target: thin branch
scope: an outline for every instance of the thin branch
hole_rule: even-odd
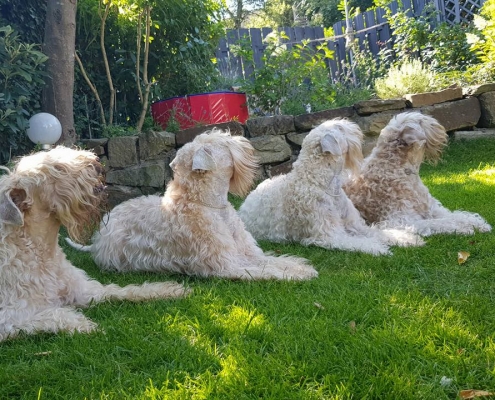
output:
[[[96,99],[100,109],[100,116],[103,126],[106,126],[106,121],[104,111],[100,97],[98,91],[89,78],[85,70],[81,60],[78,55],[76,51],[74,54],[82,74],[84,78],[94,95]]]
[[[148,70],[149,47],[150,37],[151,15],[151,7],[147,5],[146,10],[146,32],[144,53],[143,74],[143,82],[145,86],[145,91],[142,105],[142,109],[138,123],[136,128],[138,132],[141,132],[145,117],[147,112],[149,95],[151,87],[151,84],[148,80]]]
[[[143,97],[141,88],[140,77],[140,64],[141,42],[141,37],[142,29],[141,25],[142,19],[142,14],[140,13],[138,17],[137,38],[137,44],[136,65],[136,81],[138,90],[139,98],[142,105],[144,100]]]
[[[109,86],[110,94],[109,117],[108,124],[111,125],[113,124],[113,119],[115,100],[115,90],[112,79],[111,75],[110,70],[108,59],[105,48],[105,40],[104,42],[105,34],[105,28],[106,20],[110,11],[111,0],[109,0],[106,5],[104,13],[101,17],[100,45],[101,47],[106,73]]]

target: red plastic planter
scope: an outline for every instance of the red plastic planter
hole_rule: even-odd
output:
[[[160,125],[165,130],[172,115],[178,123],[181,129],[193,127],[199,124],[205,125],[231,121],[234,120],[245,123],[248,118],[248,112],[246,94],[241,92],[213,92],[170,98],[156,102],[151,105],[151,113],[154,121]]]

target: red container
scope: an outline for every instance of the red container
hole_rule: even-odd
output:
[[[248,118],[248,112],[246,94],[241,92],[213,92],[170,98],[156,102],[151,105],[151,111],[153,119],[158,124],[165,130],[172,115],[178,123],[181,129],[189,128],[200,124],[205,125],[231,121],[234,120],[245,123]]]

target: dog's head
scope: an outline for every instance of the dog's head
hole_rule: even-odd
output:
[[[354,173],[358,172],[363,159],[362,150],[362,143],[363,134],[359,127],[356,123],[342,119],[333,119],[325,122],[316,127],[307,135],[303,141],[301,151],[298,160],[302,163],[315,166],[327,165],[328,164],[334,169],[346,169]]]
[[[241,136],[231,136],[229,132],[224,132],[217,129],[213,129],[196,137],[193,142],[187,144],[178,151],[176,156],[170,165],[174,172],[174,180],[178,179],[181,186],[190,187],[197,185],[199,180],[206,182],[213,180],[225,182],[229,187],[228,192],[240,196],[246,195],[253,183],[258,164],[254,154],[254,149],[248,140]]]
[[[47,152],[38,152],[20,159],[11,173],[3,176],[0,181],[0,222],[16,226],[22,226],[28,221],[35,221],[43,215],[55,218],[66,227],[70,236],[77,240],[83,239],[83,234],[88,228],[98,223],[101,217],[100,206],[101,202],[104,197],[104,189],[102,173],[103,169],[95,154],[87,151],[69,149],[63,146],[59,146]]]
[[[381,132],[377,144],[377,148],[387,148],[387,151],[395,151],[399,150],[406,151],[413,163],[419,164],[424,160],[432,162],[436,162],[440,157],[444,147],[446,146],[448,137],[444,127],[433,117],[416,112],[408,112],[399,114],[393,118],[389,123]]]

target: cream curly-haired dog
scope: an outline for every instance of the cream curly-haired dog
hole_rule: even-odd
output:
[[[317,276],[317,272],[302,258],[286,256],[276,257],[264,254],[253,238],[245,229],[235,210],[228,200],[228,192],[238,195],[244,195],[252,185],[257,166],[252,146],[247,139],[216,130],[200,135],[180,149],[171,164],[175,177],[168,185],[165,195],[161,197],[155,195],[131,199],[115,207],[104,219],[90,246],[79,248],[83,250],[91,251],[97,264],[103,269],[122,271],[151,271],[180,273],[205,277],[212,276],[234,279],[308,279]]]
[[[407,232],[394,231],[384,232],[368,226],[342,189],[342,181],[349,170],[358,170],[362,157],[361,142],[363,135],[357,124],[350,121],[337,119],[325,122],[312,130],[303,141],[301,151],[290,173],[266,180],[247,196],[238,213],[248,229],[256,239],[265,239],[277,242],[295,241],[305,245],[314,245],[330,249],[354,250],[375,254],[388,254],[390,244],[422,244],[422,240],[417,236]]]
[[[114,284],[104,285],[88,277],[85,272],[71,265],[58,244],[59,226],[64,225],[72,237],[80,239],[84,229],[100,217],[99,206],[104,186],[101,180],[102,168],[95,155],[89,152],[59,147],[47,152],[41,152],[22,158],[11,172],[0,176],[0,341],[15,336],[22,331],[26,333],[68,331],[90,332],[97,326],[74,308],[85,307],[91,303],[111,299],[139,301],[149,299],[179,297],[187,293],[182,285],[171,283],[158,283],[120,287]]]
[[[423,183],[419,175],[420,166],[424,160],[434,162],[439,159],[448,137],[444,128],[436,119],[418,112],[409,112],[396,115],[381,132],[377,143],[371,154],[366,158],[360,172],[344,186],[346,193],[368,223],[379,223],[383,226],[392,227],[412,226],[418,234],[427,235],[438,233],[449,233],[472,234],[476,230],[486,232],[492,229],[479,214],[462,211],[449,211],[437,199],[433,198],[428,189]]]

